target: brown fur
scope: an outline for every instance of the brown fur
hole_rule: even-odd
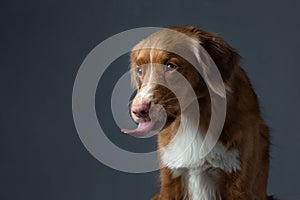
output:
[[[236,50],[231,47],[216,34],[203,31],[193,27],[186,27],[182,28],[172,27],[172,29],[193,37],[197,38],[201,44],[213,59],[217,66],[225,83],[230,89],[227,93],[227,112],[224,127],[220,139],[222,143],[228,150],[235,149],[239,151],[240,170],[230,173],[219,170],[218,185],[222,200],[272,200],[273,198],[266,195],[269,164],[269,149],[270,143],[269,130],[262,117],[260,111],[257,97],[245,72],[239,65],[240,57]],[[200,129],[206,132],[210,119],[210,99],[208,91],[204,81],[188,62],[184,59],[170,53],[157,50],[152,62],[164,64],[166,57],[174,59],[171,61],[183,67],[179,70],[189,80],[197,95],[201,114]],[[166,146],[174,136],[180,123],[180,110],[178,106],[178,102],[173,94],[167,89],[158,85],[156,89],[159,91],[154,94],[155,103],[161,103],[168,111],[169,116],[167,126],[158,134],[158,148]],[[161,188],[159,193],[152,198],[152,200],[179,200],[183,199],[184,182],[181,177],[173,178],[172,173],[168,168],[164,167],[160,170],[161,184]],[[131,59],[133,66],[145,64],[149,63],[149,50],[137,50],[132,52]],[[142,77],[138,78],[133,75],[137,87],[141,88],[146,81],[147,77]],[[157,74],[161,73],[158,68]],[[167,99],[175,99],[170,101]]]

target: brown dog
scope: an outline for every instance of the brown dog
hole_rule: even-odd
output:
[[[261,115],[257,97],[244,70],[240,66],[240,57],[237,51],[215,34],[206,32],[194,27],[187,27],[181,28],[173,27],[167,30],[177,32],[179,36],[169,34],[164,30],[155,33],[143,40],[131,52],[132,76],[132,81],[137,90],[137,94],[133,100],[131,108],[131,113],[134,120],[139,124],[136,130],[122,130],[126,133],[136,135],[147,135],[151,130],[160,129],[158,139],[159,159],[161,167],[160,173],[161,181],[161,190],[151,199],[172,200],[179,200],[183,199],[192,200],[259,200],[274,199],[266,195],[269,164],[269,151],[270,141],[268,128]],[[210,152],[203,157],[201,153],[200,148],[211,122],[212,112],[212,99],[210,89],[221,97],[222,93],[217,87],[214,79],[206,79],[201,77],[209,77],[210,69],[202,70],[202,75],[184,56],[197,60],[200,47],[205,49],[214,62],[224,82],[224,95],[227,101],[224,125],[221,130],[219,139]],[[190,115],[199,106],[200,122]],[[182,77],[187,80],[193,92],[182,83]],[[198,131],[193,139],[190,133],[194,130]],[[173,52],[184,52],[181,56]],[[186,142],[192,139],[192,142]]]

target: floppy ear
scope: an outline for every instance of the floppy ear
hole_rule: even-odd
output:
[[[226,83],[230,78],[232,73],[233,73],[235,67],[239,65],[240,57],[240,56],[234,48],[233,48],[220,37],[215,33],[207,32],[201,30],[197,28],[192,26],[188,26],[188,27],[181,28],[177,27],[171,27],[170,29],[178,31],[196,39],[199,40],[201,46],[206,50],[217,66],[219,70],[224,82]]]
[[[206,32],[200,31],[199,39],[200,39],[201,46],[206,50],[213,60],[217,66],[225,83],[229,80],[235,68],[239,65],[240,57],[240,56],[234,48],[233,48],[220,37],[217,34],[213,33]]]

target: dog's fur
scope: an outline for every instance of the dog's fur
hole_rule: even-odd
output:
[[[133,101],[132,106],[142,103],[161,104],[167,112],[167,120],[165,125],[158,135],[158,148],[163,149],[158,155],[161,167],[160,173],[161,183],[161,189],[151,200],[179,200],[183,199],[196,200],[269,200],[274,199],[266,195],[269,166],[269,149],[270,143],[269,130],[262,117],[259,106],[257,97],[244,70],[240,66],[240,56],[236,50],[230,46],[216,34],[203,31],[194,27],[171,27],[170,29],[190,37],[205,49],[217,66],[225,85],[226,90],[227,108],[225,123],[218,142],[209,154],[202,158],[199,149],[209,125],[211,116],[211,102],[207,83],[187,60],[173,53],[159,49],[149,48],[150,43],[163,43],[164,38],[160,38],[158,33],[153,34],[159,37],[151,36],[142,41],[132,50],[131,57],[133,83],[137,89],[137,94]],[[160,77],[166,84],[176,90],[177,80],[172,78],[172,71],[165,71],[160,65],[165,65],[172,62],[177,68],[175,70],[184,76],[189,82],[196,94],[201,116],[200,123],[191,118],[187,114],[192,110],[190,100],[183,111],[178,102],[180,97],[174,95],[168,88],[158,84],[148,84],[154,79]],[[174,138],[180,124],[194,124],[198,132],[192,144],[187,145],[185,141],[189,134],[191,128],[187,126],[178,137]],[[175,46],[181,45],[187,48],[195,48],[187,42],[172,38],[165,38]],[[136,67],[142,67],[142,74],[137,74]],[[132,113],[134,121],[139,122],[139,117]],[[184,98],[188,98],[188,94],[182,94]]]

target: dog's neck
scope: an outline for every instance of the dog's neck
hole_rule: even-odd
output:
[[[184,182],[186,193],[192,196],[191,200],[215,200],[219,199],[219,193],[217,183],[217,176],[220,170],[227,172],[237,171],[240,167],[240,164],[237,158],[239,153],[236,151],[227,151],[224,145],[219,141],[214,147],[211,152],[204,157],[201,155],[200,148],[203,142],[206,133],[202,131],[207,129],[210,118],[210,103],[202,99],[198,102],[200,109],[201,116],[200,124],[194,116],[194,112],[198,112],[192,104],[185,110],[181,113],[180,120],[180,128],[178,128],[176,134],[163,151],[161,155],[163,165],[171,169],[174,177],[182,176]]]

